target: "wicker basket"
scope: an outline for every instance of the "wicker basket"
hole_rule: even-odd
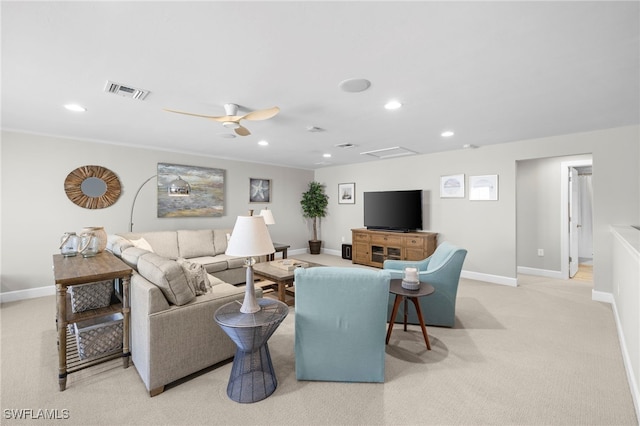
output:
[[[69,287],[69,291],[71,296],[71,307],[73,313],[83,312],[84,311],[109,306],[114,289],[113,282],[110,280],[87,284],[77,285]]]
[[[96,318],[89,320],[75,323],[74,326],[79,358],[84,360],[115,353],[122,350],[123,342],[123,315],[120,313],[107,316]]]

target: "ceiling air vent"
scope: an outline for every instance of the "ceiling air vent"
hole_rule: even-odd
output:
[[[114,94],[138,100],[144,100],[149,93],[149,91],[124,85],[110,81],[107,81],[104,90],[105,92]]]
[[[354,148],[352,147],[358,146],[357,145],[350,143],[339,143],[341,144],[336,144],[335,147],[340,148],[346,149],[349,148]]]
[[[361,155],[370,155],[382,159],[402,156],[413,155],[418,154],[414,151],[412,151],[402,147],[390,147],[392,148],[387,148],[365,152],[362,152]]]

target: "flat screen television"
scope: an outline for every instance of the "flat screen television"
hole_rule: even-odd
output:
[[[390,191],[364,192],[364,224],[367,229],[380,230],[387,230],[401,232],[410,232],[418,229],[422,229],[422,190],[406,190],[402,191]]]

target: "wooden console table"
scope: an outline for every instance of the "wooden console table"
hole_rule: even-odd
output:
[[[84,258],[80,255],[72,257],[65,257],[58,254],[53,256],[53,265],[56,288],[57,321],[59,366],[58,376],[60,392],[66,389],[67,374],[77,371],[118,356],[122,356],[124,369],[129,366],[129,331],[130,317],[129,288],[132,269],[116,257],[112,253],[104,251],[93,257]],[[73,368],[67,369],[67,326],[76,322],[105,316],[116,313],[123,313],[123,345],[122,354],[88,361],[79,364]],[[121,279],[121,303],[113,304],[106,307],[77,313],[73,313],[70,307],[70,298],[67,294],[67,288],[75,285],[86,284],[115,279]]]
[[[352,229],[352,262],[365,265],[382,268],[384,261],[388,259],[415,261],[424,259],[428,257],[435,251],[437,243],[437,233],[423,232],[414,232],[404,233],[363,229]]]

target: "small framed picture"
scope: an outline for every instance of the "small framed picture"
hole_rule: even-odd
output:
[[[355,204],[355,183],[342,183],[338,185],[338,204]]]
[[[485,175],[481,176],[469,176],[469,200],[478,200],[493,201],[498,200],[498,175]]]
[[[271,191],[271,179],[254,178],[250,178],[250,192],[249,203],[270,203],[272,194]]]
[[[440,189],[440,198],[465,198],[465,176],[466,175],[462,174],[455,175],[441,176]]]

